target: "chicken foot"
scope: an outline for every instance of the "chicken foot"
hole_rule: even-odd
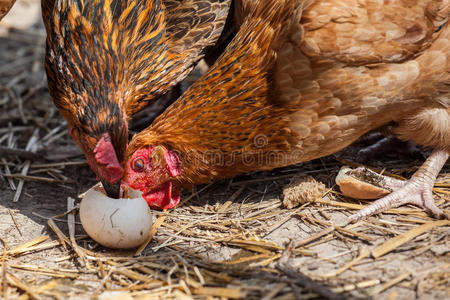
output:
[[[390,194],[378,200],[349,217],[350,222],[355,222],[371,215],[409,203],[423,208],[437,218],[445,218],[447,217],[442,210],[437,207],[433,199],[432,190],[437,176],[447,160],[450,154],[447,150],[434,150],[424,163],[414,174],[409,181],[403,181],[392,179],[386,180],[394,191]],[[378,176],[385,177],[383,175]]]

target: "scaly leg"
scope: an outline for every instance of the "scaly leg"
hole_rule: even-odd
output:
[[[401,188],[397,189],[390,194],[378,200],[349,217],[351,222],[355,222],[361,219],[388,209],[397,207],[409,203],[419,206],[438,218],[443,218],[448,217],[435,205],[432,193],[432,189],[437,176],[447,160],[449,156],[449,152],[444,150],[434,150],[432,153],[424,163],[405,184]]]

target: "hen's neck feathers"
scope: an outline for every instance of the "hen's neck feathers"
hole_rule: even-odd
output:
[[[107,114],[115,114],[121,112],[131,115],[148,101],[167,90],[176,75],[175,60],[171,60],[171,54],[167,51],[164,8],[160,1],[114,1],[58,0],[55,5],[48,24],[49,35],[47,41],[47,70],[49,74],[49,83],[57,106],[62,110],[69,110],[76,115],[69,105],[82,106],[89,106],[95,115],[105,110]]]
[[[247,20],[243,24],[237,36],[228,47],[225,53],[208,72],[199,80],[178,100],[156,119],[151,127],[136,135],[129,145],[127,153],[131,154],[138,149],[150,145],[162,144],[178,153],[183,163],[183,172],[179,180],[189,182],[195,177],[195,183],[206,182],[217,176],[223,177],[257,168],[261,169],[258,156],[269,149],[288,152],[292,150],[288,141],[294,137],[288,128],[288,120],[284,116],[292,109],[285,106],[279,108],[269,95],[273,92],[271,88],[271,72],[275,65],[276,49],[283,43],[292,24],[299,21],[300,15],[296,9],[298,2],[285,0],[287,1],[270,1],[271,4],[254,7]],[[264,164],[266,169],[274,168],[274,164],[268,163]],[[228,167],[233,162],[233,168]]]
[[[89,97],[88,103],[97,102],[103,106],[109,106],[111,102],[117,103],[121,110],[125,111],[128,118],[156,98],[168,91],[171,87],[184,78],[203,55],[202,51],[217,40],[222,30],[231,0],[205,0],[163,1],[157,0],[147,1],[129,0],[125,1],[115,0],[104,1],[96,0],[42,0],[43,19],[48,33],[47,69],[49,73],[49,84],[56,97],[56,102],[76,102],[70,99],[75,95]],[[69,109],[65,103],[56,103],[61,110]]]
[[[268,169],[305,161],[335,153],[367,132],[392,121],[401,122],[404,118],[430,106],[448,107],[448,39],[449,29],[446,23],[434,33],[427,48],[420,47],[413,53],[406,52],[405,61],[399,63],[379,58],[376,66],[355,55],[357,63],[359,58],[362,63],[347,64],[341,59],[334,60],[324,56],[312,57],[305,53],[307,33],[298,19],[276,23],[262,14],[257,17],[251,16],[246,20],[237,36],[217,63],[178,100],[154,121],[153,125],[134,137],[127,150],[128,157],[142,147],[161,144],[178,153],[183,164],[183,170],[179,183],[203,183],[215,178],[228,177],[243,172]],[[254,1],[263,10],[267,2]],[[271,14],[280,13],[280,8],[270,10]],[[440,129],[441,135],[448,136],[447,131]],[[375,32],[382,35],[384,29]],[[243,0],[251,6],[252,1]]]

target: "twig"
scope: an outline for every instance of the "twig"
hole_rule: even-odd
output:
[[[373,238],[361,233],[352,231],[350,229],[343,227],[348,225],[348,222],[342,226],[336,226],[329,222],[318,219],[307,215],[303,213],[298,213],[298,214],[301,218],[305,218],[316,223],[331,227],[337,231],[341,233],[353,236],[355,236],[363,240],[370,241],[374,240],[373,239]]]
[[[80,166],[87,165],[87,163],[84,159],[84,161],[73,161],[56,163],[38,164],[33,164],[32,163],[31,168],[53,168],[57,167],[74,166]]]
[[[198,287],[200,288],[195,288],[193,289],[193,293],[197,295],[209,296],[213,296],[222,298],[235,299],[241,299],[246,297],[246,293],[239,288],[227,288],[205,287]]]
[[[198,191],[194,193],[182,201],[178,206],[181,206],[188,201],[195,197],[208,188],[212,185],[214,184],[212,183],[211,183],[207,185]],[[170,210],[168,211],[170,211],[174,210],[172,209]]]
[[[375,259],[395,249],[405,243],[427,231],[432,229],[435,227],[444,226],[450,224],[450,220],[440,220],[438,221],[434,221],[428,222],[424,224],[414,228],[387,241],[381,245],[372,250],[372,255]]]
[[[17,251],[13,253],[8,252],[8,254],[12,254],[16,255],[18,254],[22,254],[40,251],[48,249],[54,248],[61,245],[61,241],[60,240],[56,240],[42,244],[34,246],[31,246],[27,248],[15,250]],[[77,240],[85,239],[89,237],[86,235],[84,236],[78,237]]]
[[[69,240],[61,231],[52,218],[49,218],[47,222],[48,226],[53,230],[59,239],[61,244],[66,251],[68,250],[66,244],[69,244]]]
[[[33,210],[32,215],[33,215],[38,217],[42,219],[44,219],[48,221],[50,219],[54,219],[52,220],[64,223],[67,223],[67,221],[68,220],[59,218],[62,217],[66,215],[66,213],[58,216],[54,216],[50,217],[44,216],[34,211]],[[76,222],[77,225],[81,225],[81,222]]]
[[[49,183],[73,183],[73,181],[71,180],[66,180],[56,179],[45,177],[36,176],[32,176],[20,174],[8,174],[10,175],[5,174],[4,176],[7,178],[16,178],[22,181],[27,181],[25,180],[32,181],[37,181]]]
[[[5,173],[4,175],[7,179],[9,184],[12,191],[16,191],[16,187],[13,179],[6,176],[7,175],[11,175],[11,170],[10,172],[9,165],[7,163],[6,159],[2,158],[2,162],[4,163],[5,169]]]
[[[398,276],[389,282],[374,290],[372,291],[374,292],[370,293],[370,296],[374,296],[393,286],[398,283],[404,280],[410,276],[411,274],[410,272],[406,272]]]
[[[217,209],[217,212],[225,212],[228,208],[242,193],[245,189],[246,188],[246,184],[243,184],[239,189],[232,194],[230,198]]]
[[[16,228],[18,231],[21,237],[23,237],[22,231],[21,230],[17,223],[15,218],[11,210],[11,209],[8,208],[8,211],[16,227]]]
[[[50,237],[47,235],[39,237],[38,237],[21,245],[14,248],[10,250],[8,250],[8,255],[14,255],[22,253],[26,251],[28,251],[29,248],[39,244],[47,240]]]
[[[137,249],[134,255],[135,256],[136,256],[140,255],[150,242],[156,233],[158,229],[163,223],[167,216],[168,215],[164,215],[162,216],[161,216],[155,221],[153,225],[149,236],[145,242]]]
[[[13,157],[17,156],[28,160],[36,160],[43,159],[43,156],[34,152],[16,148],[11,148],[4,146],[0,146],[0,154],[6,156]]]
[[[69,197],[67,199],[67,208],[69,212],[67,215],[68,227],[69,232],[69,236],[71,243],[71,245],[75,252],[78,256],[80,258],[80,262],[82,266],[87,266],[85,267],[90,268],[89,262],[86,259],[84,254],[82,250],[78,245],[75,238],[75,208],[74,204],[75,200],[73,198]]]
[[[0,128],[0,134],[8,133],[10,132],[25,131],[33,127],[31,126],[16,126],[12,128]]]
[[[7,274],[7,276],[6,277],[10,284],[11,284],[22,290],[28,294],[29,294],[32,299],[38,300],[43,299],[33,291],[32,288],[31,288],[19,280],[18,278],[11,274]]]
[[[293,282],[289,283],[289,284],[293,291],[294,295],[294,296],[296,299],[297,300],[301,300],[302,298],[301,293],[301,289]]]
[[[362,248],[358,257],[354,259],[350,262],[344,266],[333,272],[325,274],[320,277],[324,278],[329,278],[334,277],[341,274],[347,270],[352,267],[360,261],[370,255],[370,251],[368,248],[364,247],[365,248]]]
[[[294,242],[293,247],[294,249],[307,244],[316,240],[322,237],[327,235],[332,232],[336,229],[334,226],[332,226],[323,230],[312,235],[305,239]]]
[[[35,129],[30,139],[29,140],[27,145],[25,149],[27,151],[35,152],[38,148],[37,141],[38,139],[39,129]],[[13,202],[17,202],[20,198],[23,187],[25,180],[21,179],[18,184],[16,192],[13,199]],[[30,160],[25,161],[25,162],[21,172],[21,175],[27,175],[31,162]]]
[[[272,288],[270,292],[265,296],[262,298],[260,299],[263,300],[270,300],[274,298],[280,291],[284,289],[287,285],[287,284],[283,282],[276,285],[276,286]],[[296,287],[294,284],[293,286],[291,286],[294,290],[294,286]]]
[[[6,268],[6,260],[7,250],[8,244],[6,240],[3,240],[0,236],[0,240],[3,244],[3,251],[1,260],[2,262],[2,289],[3,299],[7,299],[7,293],[8,285],[7,287]]]
[[[294,282],[299,284],[326,299],[335,300],[340,300],[345,298],[340,295],[335,293],[326,287],[313,280],[299,271],[292,268],[289,264],[289,259],[292,252],[294,244],[292,242],[286,249],[275,267],[282,272],[294,281]]]
[[[332,288],[333,291],[337,293],[342,293],[352,291],[358,289],[362,289],[378,285],[380,282],[379,278],[374,280],[368,280],[360,282],[353,284],[347,284],[341,287],[338,287]]]

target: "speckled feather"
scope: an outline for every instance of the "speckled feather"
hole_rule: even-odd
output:
[[[202,50],[216,41],[220,34],[226,18],[229,1],[220,0],[212,1],[199,0],[171,1],[147,1],[142,3],[131,0],[121,2],[112,0],[106,1],[63,0],[56,2],[57,6],[51,14],[52,1],[43,1],[43,17],[49,33],[47,62],[52,88],[61,90],[59,94],[99,93],[107,93],[103,97],[118,98],[111,101],[117,103],[122,101],[126,108],[127,115],[131,116],[149,101],[164,93],[171,87],[184,78],[194,65],[203,55]],[[84,100],[89,104],[93,101],[106,101],[95,95],[88,95],[92,98]],[[60,77],[67,77],[70,83],[75,83],[75,87],[67,86]],[[69,70],[68,74],[57,69],[62,65]],[[84,81],[88,86],[79,86],[79,81]],[[56,102],[65,97],[54,97]],[[68,106],[74,104],[69,100]]]
[[[129,147],[129,153],[145,145],[162,144],[182,155],[184,160],[190,160],[193,164],[185,163],[182,178],[188,180],[207,181],[216,176],[224,177],[237,172],[245,172],[248,167],[238,163],[231,168],[225,165],[225,161],[229,161],[235,157],[237,162],[241,161],[243,152],[247,155],[252,152],[257,156],[260,150],[252,142],[263,128],[269,128],[275,117],[281,124],[280,118],[284,119],[285,127],[273,128],[274,132],[270,133],[271,143],[278,149],[289,151],[292,146],[285,141],[291,139],[288,127],[288,119],[283,116],[286,111],[286,107],[276,108],[267,96],[270,84],[267,80],[276,57],[274,49],[287,33],[280,30],[285,21],[291,23],[296,1],[290,3],[272,1],[272,5],[261,5],[256,13],[260,17],[243,23],[239,38],[234,39],[227,49],[225,55],[191,88],[165,112],[157,118],[152,126],[134,137]],[[225,153],[224,164],[213,164],[202,159],[208,153],[214,155],[214,151]],[[265,168],[275,167],[266,164]]]
[[[244,17],[242,29],[215,65],[176,102],[157,118],[152,126],[133,137],[127,151],[129,158],[137,150],[150,145],[162,145],[179,154],[183,168],[182,174],[175,179],[182,186],[204,183],[217,178],[229,177],[242,172],[268,169],[305,161],[331,154],[345,147],[367,132],[393,121],[398,124],[394,130],[402,139],[410,139],[422,145],[450,150],[450,73],[450,31],[448,27],[449,1],[391,1],[385,4],[372,1],[313,1],[305,4],[301,19],[289,9],[291,17],[287,19],[279,16],[279,9],[272,9],[269,14],[256,19],[246,16],[249,9],[265,5],[263,1],[243,0],[242,11],[236,14]],[[294,1],[274,1],[282,7],[290,6]],[[221,157],[222,163],[217,163],[215,153]]]

